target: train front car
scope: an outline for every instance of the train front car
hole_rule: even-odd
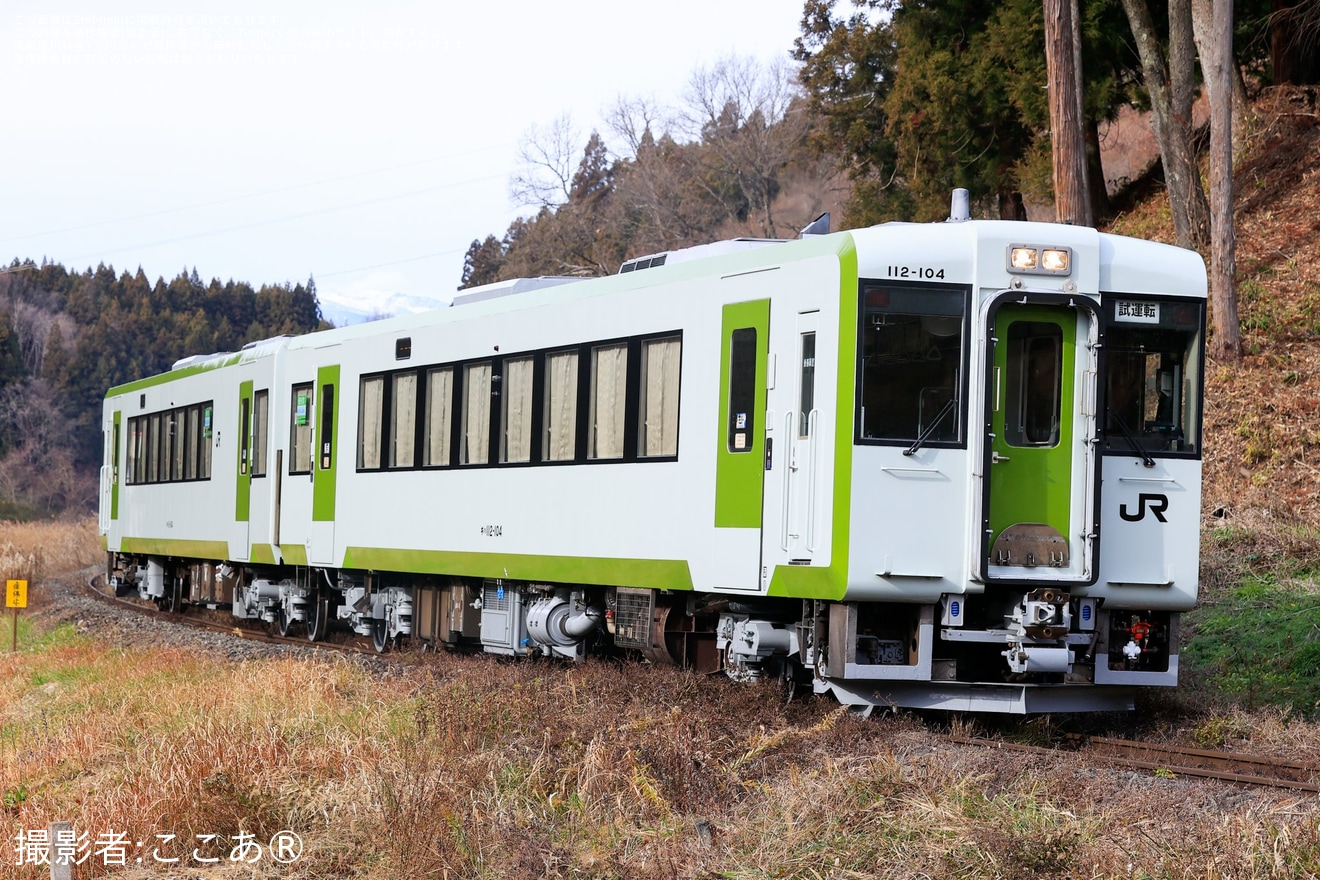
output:
[[[893,224],[857,232],[856,351],[855,368],[850,499],[833,526],[848,529],[846,595],[812,611],[816,690],[852,704],[1016,712],[1130,709],[1136,686],[1177,684],[1177,619],[1197,595],[1202,355],[1206,282],[1202,259],[1188,251],[1060,225],[967,221],[930,226]]]

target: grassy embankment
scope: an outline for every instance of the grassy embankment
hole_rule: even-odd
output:
[[[44,586],[36,586],[18,652],[0,657],[0,853],[0,876],[33,877],[46,870],[16,865],[15,835],[60,819],[89,834],[88,859],[78,875],[398,878],[681,877],[1297,877],[1320,872],[1319,812],[1310,801],[1170,779],[1091,771],[1067,756],[1051,762],[946,745],[910,716],[857,720],[822,699],[785,702],[775,686],[746,687],[642,665],[507,663],[480,657],[384,666],[321,655],[230,662],[226,657],[137,642],[127,649],[55,611]],[[0,526],[0,552],[11,557],[42,546],[48,572],[97,562],[94,527],[82,527]],[[1309,725],[1290,724],[1280,714],[1232,711],[1198,719],[1207,737],[1244,739],[1276,751],[1316,741]],[[300,834],[305,852],[294,864],[228,862],[233,837],[249,832],[262,842],[284,828]],[[144,845],[124,850],[128,866],[107,868],[95,847],[108,831]],[[219,865],[199,863],[212,853],[195,835],[220,835]],[[155,855],[182,859],[173,867],[154,864]]]

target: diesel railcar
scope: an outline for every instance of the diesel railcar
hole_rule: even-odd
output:
[[[331,625],[352,627],[383,649],[395,640],[516,656],[621,653],[752,679],[780,675],[848,704],[1016,712],[1130,708],[1137,689],[1177,683],[1179,615],[1197,599],[1206,274],[1201,257],[1185,250],[1067,225],[971,220],[958,210],[943,224],[893,224],[792,240],[723,242],[630,261],[613,277],[523,279],[464,292],[447,308],[181,360],[170,372],[111,388],[105,400],[100,520],[112,583],[166,606],[205,603],[320,640]]]

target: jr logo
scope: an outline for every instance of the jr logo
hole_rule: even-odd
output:
[[[1157,493],[1142,493],[1138,495],[1137,509],[1135,513],[1130,513],[1127,504],[1120,505],[1119,515],[1124,521],[1135,522],[1142,520],[1146,515],[1148,504],[1150,511],[1160,523],[1168,523],[1164,513],[1168,509],[1169,501],[1166,495]]]

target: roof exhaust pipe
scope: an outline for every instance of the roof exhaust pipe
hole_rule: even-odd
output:
[[[952,192],[951,211],[947,222],[964,222],[970,219],[969,192],[964,188],[955,188]]]

